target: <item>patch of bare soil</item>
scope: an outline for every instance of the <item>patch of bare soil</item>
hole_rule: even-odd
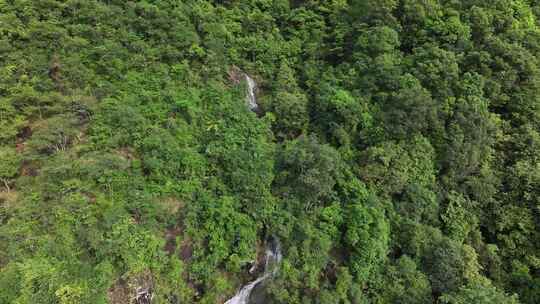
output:
[[[38,169],[33,162],[25,160],[22,164],[20,168],[20,173],[18,173],[22,176],[27,176],[34,177],[38,175],[39,171]]]
[[[177,237],[181,235],[182,231],[180,227],[174,227],[166,230],[165,235],[166,242],[164,250],[170,255],[174,254],[176,250],[177,246],[177,240],[176,242]]]

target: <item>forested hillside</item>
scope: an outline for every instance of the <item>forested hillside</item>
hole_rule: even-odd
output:
[[[0,0],[0,303],[32,304],[119,303],[223,303],[263,271],[265,246],[272,240],[280,241],[283,257],[273,276],[260,286],[257,303],[450,304],[540,304],[540,0],[163,0]],[[256,81],[257,112],[250,111],[246,98],[248,88],[244,74]]]

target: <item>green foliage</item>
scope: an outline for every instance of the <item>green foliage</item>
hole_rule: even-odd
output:
[[[390,265],[385,271],[385,278],[381,298],[382,303],[398,303],[402,304],[411,303],[432,303],[433,301],[431,291],[431,286],[425,274],[418,270],[414,261],[407,256],[403,256],[396,261],[396,265]]]
[[[280,195],[285,196],[293,195],[299,198],[308,204],[304,207],[309,210],[313,204],[321,203],[330,199],[333,193],[333,188],[341,173],[340,168],[341,163],[339,155],[334,149],[327,145],[320,145],[315,137],[302,137],[296,140],[288,142],[278,156],[277,168],[280,175],[276,176],[276,182]]]
[[[445,211],[441,214],[442,220],[446,227],[449,237],[459,242],[463,242],[469,233],[474,229],[477,224],[477,220],[474,214],[471,214],[472,203],[457,193],[451,192],[448,197],[449,202]]]
[[[477,262],[477,258],[475,252],[467,245],[461,245],[451,239],[443,238],[432,243],[422,257],[422,264],[423,268],[427,274],[435,294],[439,295],[451,291],[456,290],[461,286],[467,282],[473,282],[484,280],[478,275],[480,266]]]
[[[517,297],[518,296],[509,296],[492,286],[472,285],[474,286],[466,286],[462,287],[459,291],[455,293],[450,295],[446,295],[442,297],[442,303],[453,304],[457,304],[476,303],[480,304],[487,303],[497,303],[514,304],[519,303]]]
[[[434,155],[434,149],[426,138],[421,136],[417,136],[408,141],[399,142],[389,141],[383,142],[378,145],[370,147],[362,152],[361,157],[361,167],[359,174],[366,181],[376,189],[386,194],[397,194],[402,192],[407,185],[414,184],[427,188],[432,187],[435,180]]]
[[[295,79],[294,72],[285,61],[281,66],[279,72],[276,82],[276,92],[271,101],[271,110],[277,118],[274,124],[274,131],[277,136],[287,138],[297,136],[305,132],[307,128],[309,120],[308,113],[308,101],[306,95],[300,91]]]
[[[29,148],[43,154],[51,154],[56,152],[65,151],[77,140],[78,131],[76,128],[78,122],[76,118],[70,115],[62,116],[58,115],[48,119],[48,120],[38,123],[35,127],[36,129],[28,143]]]
[[[10,184],[12,179],[18,175],[20,165],[22,160],[20,156],[15,149],[8,147],[0,147],[0,179],[3,183],[7,191],[11,190],[10,189]]]
[[[150,289],[155,303],[224,303],[240,286],[262,274],[264,249],[270,239],[280,239],[284,258],[276,273],[257,288],[261,303],[516,303],[540,303],[540,61],[539,1],[501,0],[265,1],[172,1],[22,0],[0,2],[0,291],[0,303],[115,303],[134,298],[137,290]],[[258,113],[251,113],[246,106],[245,73],[257,82]],[[257,272],[247,272],[255,260]]]
[[[345,237],[344,239],[350,255],[351,270],[360,280],[365,282],[384,260],[388,250],[389,227],[384,214],[380,208],[377,208],[376,202],[372,202],[374,198],[369,197],[363,202],[358,202],[352,203],[346,211],[347,216],[346,223]]]
[[[24,124],[24,116],[18,113],[13,105],[9,100],[5,99],[0,99],[0,128],[2,131],[0,135],[0,142],[5,143],[13,141],[20,129]]]

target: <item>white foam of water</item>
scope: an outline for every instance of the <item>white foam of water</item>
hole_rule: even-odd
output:
[[[265,280],[271,276],[277,274],[282,257],[281,249],[279,243],[276,239],[274,248],[271,247],[271,243],[266,250],[265,261],[265,269],[264,274],[255,280],[244,286],[243,286],[235,296],[224,303],[227,304],[248,304],[250,295],[252,291],[257,285]]]
[[[248,86],[248,89],[246,98],[248,103],[249,109],[253,111],[257,110],[259,106],[258,106],[256,97],[256,93],[257,85],[255,81],[249,75],[245,74],[245,78]]]

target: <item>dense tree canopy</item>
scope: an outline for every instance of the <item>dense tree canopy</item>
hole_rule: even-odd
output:
[[[284,256],[275,275],[263,285],[263,303],[446,303],[540,303],[540,0],[331,0],[327,1],[251,0],[122,1],[118,0],[0,0],[0,303],[134,303],[140,290],[153,294],[152,303],[223,303],[262,271],[265,247],[271,238],[280,241]],[[256,81],[257,113],[250,111],[246,103],[247,75]]]

